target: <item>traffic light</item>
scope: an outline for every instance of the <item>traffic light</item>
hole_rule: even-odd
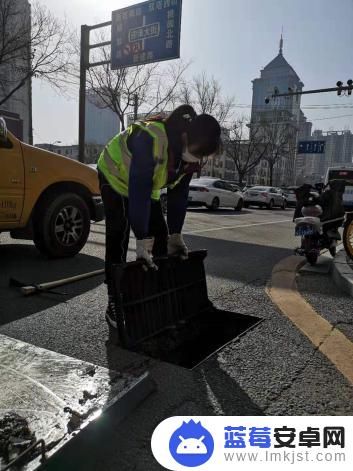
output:
[[[336,85],[339,89],[337,91],[337,95],[340,96],[342,92],[343,91],[339,88],[341,88],[343,84],[341,81],[337,81]]]
[[[351,87],[347,92],[348,95],[351,95],[352,93],[353,80],[351,79],[350,78],[347,82],[347,84],[350,88]]]

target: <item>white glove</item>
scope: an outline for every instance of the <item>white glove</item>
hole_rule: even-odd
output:
[[[176,233],[171,235],[170,235],[168,239],[168,255],[173,256],[180,256],[181,260],[186,260],[188,257],[188,249],[185,243],[181,234]]]
[[[139,260],[143,260],[149,269],[150,268],[157,270],[158,268],[153,261],[152,255],[152,251],[154,242],[154,238],[149,238],[145,239],[137,239],[136,242],[136,259]]]

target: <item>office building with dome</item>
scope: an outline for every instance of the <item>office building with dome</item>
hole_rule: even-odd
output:
[[[283,39],[281,35],[279,54],[261,70],[260,77],[253,80],[253,91],[250,128],[261,125],[268,135],[264,138],[267,142],[269,133],[273,142],[269,149],[269,161],[263,160],[250,176],[251,183],[262,184],[270,184],[275,186],[290,185],[295,183],[296,175],[302,164],[301,159],[297,160],[297,140],[310,138],[311,132],[311,123],[307,121],[301,109],[301,95],[282,97],[271,97],[275,95],[290,92],[301,92],[304,85],[293,67],[288,63],[283,54]],[[273,167],[271,172],[271,162]]]

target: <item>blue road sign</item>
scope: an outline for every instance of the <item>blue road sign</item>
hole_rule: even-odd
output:
[[[298,154],[306,153],[309,154],[323,154],[325,151],[325,141],[299,141],[298,148]]]
[[[133,66],[166,60],[175,59],[180,57],[180,40],[181,22],[182,0],[152,0],[112,12],[111,55],[111,68],[115,69]]]

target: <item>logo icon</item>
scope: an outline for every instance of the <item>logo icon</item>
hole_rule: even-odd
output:
[[[184,466],[191,467],[197,467],[207,462],[212,456],[214,449],[214,441],[212,436],[209,431],[202,426],[200,422],[196,422],[191,420],[187,423],[184,421],[181,426],[172,435],[169,444],[169,449],[172,456],[176,462]]]

